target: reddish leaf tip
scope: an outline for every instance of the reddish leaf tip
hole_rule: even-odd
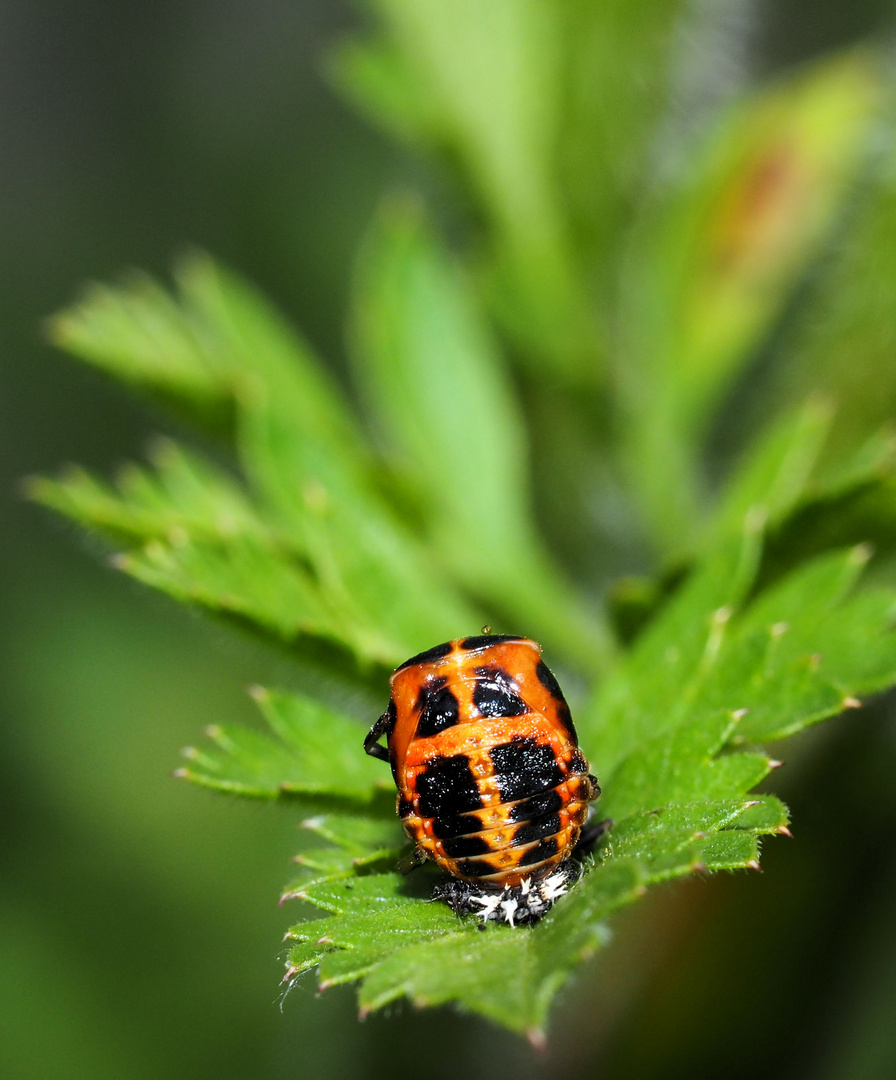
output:
[[[544,1053],[547,1048],[547,1039],[545,1033],[542,1029],[528,1029],[526,1033],[527,1038],[531,1046],[539,1053]]]

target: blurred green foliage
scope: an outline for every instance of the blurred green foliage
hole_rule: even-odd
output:
[[[715,863],[693,840],[708,829],[753,843],[714,865],[746,865],[755,860],[755,835],[782,825],[780,805],[764,796],[765,820],[726,800],[758,781],[769,759],[736,745],[784,735],[893,678],[886,588],[893,539],[892,442],[878,427],[892,414],[892,138],[886,53],[872,42],[758,85],[719,58],[735,39],[713,11],[676,5],[427,5],[377,0],[375,28],[337,49],[331,71],[357,103],[424,154],[443,186],[424,201],[389,198],[362,248],[350,301],[350,367],[368,438],[339,385],[338,313],[311,301],[319,284],[288,306],[337,363],[336,380],[254,292],[200,258],[181,263],[176,301],[144,277],[122,289],[99,290],[53,326],[65,347],[127,379],[207,432],[203,452],[160,442],[148,468],[127,466],[112,486],[81,470],[34,488],[42,500],[111,537],[131,575],[285,644],[286,653],[240,647],[224,678],[213,658],[178,667],[199,629],[174,622],[157,632],[100,578],[87,579],[107,608],[61,574],[42,583],[54,616],[42,619],[33,588],[12,590],[18,634],[9,651],[13,710],[70,718],[13,737],[13,766],[42,779],[32,799],[60,809],[36,820],[65,836],[70,803],[81,821],[52,878],[34,866],[9,895],[13,1074],[38,1075],[28,1038],[41,1008],[28,954],[49,955],[32,914],[69,874],[88,897],[119,877],[136,896],[93,918],[95,951],[129,957],[80,996],[65,991],[84,968],[57,954],[44,979],[60,1073],[135,1072],[134,1046],[151,1046],[161,1030],[193,1029],[142,1056],[147,1075],[238,1069],[231,1054],[210,1052],[217,1038],[233,1040],[234,949],[195,951],[208,926],[208,896],[232,888],[227,872],[165,857],[184,820],[202,820],[195,800],[145,782],[166,768],[168,748],[211,719],[220,751],[195,751],[187,771],[217,786],[272,792],[292,784],[318,819],[310,770],[292,752],[316,722],[295,697],[262,699],[281,744],[229,724],[240,678],[286,684],[327,704],[308,707],[370,719],[389,663],[488,618],[540,638],[572,679],[585,748],[628,821],[615,850],[539,936],[480,935],[466,975],[432,985],[446,946],[422,943],[419,965],[385,964],[364,993],[372,1006],[405,991],[429,1002],[456,997],[513,1027],[537,1027],[569,955],[603,943],[602,914],[647,881]],[[732,1046],[697,1031],[686,1015],[743,1018],[737,989],[768,950],[737,954],[738,923],[699,934],[694,891],[663,896],[641,923],[621,922],[621,940],[563,1009],[553,1066],[590,1074],[587,1046],[625,1075],[711,1074]],[[830,1076],[883,1075],[891,1039],[880,1016],[889,986],[866,939],[840,971],[868,1006],[838,1020],[836,1050],[825,1061],[791,1043],[783,1059]],[[301,1003],[300,1038],[272,1069],[365,1076],[399,1067],[368,1049],[391,1030],[346,1028],[347,1000]],[[737,882],[776,921],[827,934],[829,855],[864,871],[870,846],[846,834],[818,839],[816,860],[778,868],[785,893]],[[257,850],[255,899],[232,898],[218,928],[231,941],[265,904],[291,814],[258,819],[214,849],[223,865]],[[135,920],[143,891],[167,899],[174,924],[188,905],[201,909],[184,941],[201,1009],[168,1004],[173,951],[166,926],[149,932],[159,958],[143,958]],[[300,884],[388,854],[375,796],[369,837],[331,822],[313,826]],[[264,260],[294,258],[295,196],[270,174],[266,245],[214,244],[282,296],[290,290]],[[845,771],[863,791],[848,804],[871,836],[893,818],[873,766],[890,754],[882,716]],[[367,932],[320,894],[329,934],[323,973],[330,985],[370,970],[357,960]],[[255,1070],[285,1029],[254,1009],[270,980],[248,961],[241,1007],[259,1034],[246,1036],[245,1069]],[[443,1016],[401,1028],[469,1054],[494,1056],[497,1035]],[[318,250],[334,295],[344,288],[353,236],[322,225]],[[645,951],[670,965],[643,997],[653,1038],[627,1038]],[[870,585],[845,600],[845,584],[861,560],[823,553],[872,539],[880,552]],[[379,184],[355,159],[343,204],[359,228]],[[637,826],[648,793],[659,805],[717,797],[719,805]],[[700,731],[701,709],[754,707],[739,727]],[[842,905],[885,911],[885,868],[876,893],[851,881]],[[154,687],[128,731],[132,764],[118,724],[148,678]],[[204,842],[241,820],[234,809],[210,806]],[[156,848],[158,869],[144,882],[129,869],[141,844]],[[531,1000],[506,998],[507,971],[541,969],[546,982],[512,980]],[[504,1063],[516,1075],[541,1068],[500,1041]],[[783,959],[752,985],[796,985]],[[18,472],[66,453],[58,432],[49,452],[17,460]],[[114,669],[118,694],[97,695],[96,669]],[[619,572],[643,575],[616,587],[608,615],[599,597]],[[696,769],[665,788],[661,761]],[[143,676],[125,642],[151,641]],[[823,805],[840,784],[815,764]],[[69,448],[81,423],[61,395]],[[595,1025],[597,977],[612,1019]],[[340,1046],[326,1044],[319,1018],[334,1017]],[[727,741],[726,751],[713,789],[704,772]],[[58,675],[45,683],[35,662],[52,655]],[[114,806],[132,808],[117,843]],[[616,644],[636,641],[630,660],[619,663]],[[129,448],[129,413],[113,454]],[[680,757],[662,739],[691,739]],[[33,804],[13,782],[13,807]],[[210,977],[228,1002],[208,1002]],[[791,941],[771,959],[799,956]],[[260,932],[246,956],[267,950]],[[103,460],[114,440],[86,453]],[[331,182],[320,206],[338,203]]]
[[[95,289],[51,324],[56,341],[86,359],[202,416],[211,401],[229,407],[242,480],[214,469],[172,443],[156,448],[154,469],[126,468],[113,489],[82,471],[30,483],[32,496],[124,547],[115,565],[180,600],[245,623],[293,649],[306,666],[304,695],[255,692],[271,733],[219,725],[209,728],[216,750],[190,749],[179,775],[220,791],[267,798],[299,795],[308,831],[331,845],[299,854],[303,873],[285,892],[329,913],[291,928],[286,985],[317,967],[321,988],[359,979],[364,1013],[406,995],[420,1006],[453,1001],[545,1044],[548,1007],[571,971],[604,942],[606,914],[641,897],[647,885],[692,873],[758,866],[758,837],[786,830],[787,810],[775,797],[746,798],[775,765],[761,746],[837,713],[896,681],[895,595],[889,588],[851,593],[871,551],[863,545],[797,563],[780,581],[759,582],[766,528],[799,514],[825,415],[813,404],[759,445],[721,506],[718,536],[667,602],[655,605],[627,658],[615,657],[601,622],[579,624],[578,608],[538,547],[523,508],[522,423],[515,423],[512,393],[475,317],[474,295],[409,215],[378,235],[357,291],[366,326],[358,334],[359,368],[382,408],[384,440],[406,445],[405,473],[420,476],[415,533],[371,484],[374,460],[339,397],[311,356],[256,294],[203,258],[191,258],[178,272],[178,302],[143,280],[118,289]],[[549,642],[590,687],[577,721],[582,744],[599,748],[604,813],[616,821],[583,882],[534,929],[480,928],[431,903],[426,875],[410,886],[396,869],[402,842],[384,770],[358,752],[362,727],[322,704],[328,690],[313,673],[317,664],[348,692],[379,664],[393,666],[434,640],[460,636],[478,621],[470,599]],[[867,453],[841,484],[891,497],[892,461]]]

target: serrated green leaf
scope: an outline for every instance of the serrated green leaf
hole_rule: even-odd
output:
[[[283,794],[328,795],[338,799],[370,801],[384,779],[374,760],[359,752],[364,735],[362,727],[310,698],[258,688],[252,693],[273,735],[244,728],[214,726],[206,730],[217,749],[213,751],[190,749],[185,752],[190,762],[179,774],[201,785],[245,795],[275,797]]]
[[[189,604],[199,605],[213,612],[250,623],[287,642],[294,642],[305,634],[338,641],[343,637],[338,620],[328,611],[314,581],[300,562],[286,559],[246,537],[230,539],[226,544],[212,544],[178,538],[175,544],[156,540],[137,550],[116,559],[117,566],[138,580]],[[385,663],[392,653],[382,639],[371,641],[365,637],[358,644],[367,654]]]
[[[724,490],[718,515],[707,536],[705,551],[716,549],[744,529],[759,529],[765,521],[761,558],[756,569],[752,593],[762,592],[797,568],[825,552],[870,542],[876,551],[888,556],[892,551],[896,534],[896,439],[889,427],[873,434],[857,450],[837,459],[836,465],[824,463],[815,477],[808,476],[820,448],[819,442],[831,418],[825,403],[814,397],[794,413],[776,421],[752,447]],[[672,561],[660,578],[621,578],[613,585],[610,594],[611,610],[621,638],[629,645],[672,597],[693,566],[693,558]]]
[[[404,835],[394,815],[394,798],[390,797],[385,800],[382,816],[361,817],[356,814],[330,813],[318,814],[301,822],[302,828],[311,832],[328,843],[339,847],[349,854],[355,866],[363,865],[395,851],[405,843]],[[302,752],[302,747],[298,744],[296,752]]]
[[[738,741],[763,741],[789,734],[841,711],[851,700],[888,686],[894,678],[893,596],[877,590],[849,594],[869,554],[863,548],[823,556],[763,595],[733,625],[719,664],[701,689],[695,708],[719,708],[724,703],[747,711],[737,730]]]
[[[551,915],[535,933],[490,926],[487,933],[463,932],[405,950],[386,960],[367,976],[359,996],[363,1011],[377,1009],[403,995],[422,1007],[452,1001],[479,1012],[510,1028],[541,1037],[549,1003],[569,968],[600,946],[606,935],[598,920],[639,893],[643,877],[637,865],[620,860],[591,877],[592,888],[576,892],[577,908],[570,919],[558,924]],[[574,934],[572,951],[568,951],[570,931]]]
[[[395,953],[411,946],[418,947],[427,941],[458,933],[458,919],[443,905],[422,906],[418,904],[389,909],[388,913],[382,912],[319,920],[303,925],[307,932],[322,933],[319,941],[332,947],[321,962],[319,980],[321,990],[345,982],[357,981]]]
[[[830,404],[821,398],[813,397],[793,413],[775,421],[753,446],[740,467],[728,481],[722,502],[713,517],[710,529],[704,542],[707,548],[711,548],[729,536],[741,531],[748,514],[759,514],[769,519],[779,518],[793,507],[805,490],[813,468],[818,460],[833,419],[833,410]]]
[[[373,453],[349,403],[308,346],[254,290],[200,256],[180,267],[175,298],[145,278],[94,292],[52,324],[56,340],[89,362],[223,427],[233,439],[233,474],[173,445],[156,452],[151,468],[129,466],[111,486],[81,472],[33,485],[35,497],[124,546],[118,564],[144,582],[290,643],[298,660],[332,652],[343,675],[376,680],[386,702],[386,667],[439,640],[477,631],[480,601],[554,647],[560,663],[594,678],[611,649],[541,550],[529,504],[525,422],[482,310],[489,306],[527,366],[524,388],[550,387],[560,417],[580,412],[602,430],[591,440],[624,464],[641,509],[656,549],[692,560],[624,605],[633,648],[601,682],[577,718],[583,746],[605,790],[597,813],[612,818],[567,894],[536,927],[485,926],[431,900],[434,866],[403,877],[395,865],[407,847],[384,764],[362,754],[363,725],[320,703],[326,686],[311,682],[312,697],[262,692],[265,730],[212,726],[210,746],[190,751],[182,774],[205,787],[261,798],[290,797],[304,819],[294,878],[284,890],[308,918],[291,929],[286,985],[318,966],[321,987],[357,980],[364,1012],[406,996],[419,1006],[449,1002],[542,1041],[552,998],[578,965],[606,941],[606,917],[659,881],[758,865],[760,837],[787,831],[787,809],[774,796],[750,793],[775,765],[762,745],[847,708],[896,680],[892,593],[857,585],[866,551],[831,551],[844,543],[896,536],[894,456],[886,438],[832,479],[815,468],[829,417],[816,399],[750,448],[709,527],[701,518],[700,446],[715,408],[773,327],[836,218],[865,158],[879,79],[865,54],[842,57],[734,107],[711,132],[686,177],[659,153],[643,168],[657,134],[653,121],[662,83],[648,77],[672,49],[679,5],[642,0],[603,9],[535,0],[419,5],[410,0],[376,0],[381,37],[342,53],[341,70],[403,134],[448,152],[475,193],[482,224],[474,275],[409,218],[380,223],[358,282],[356,339],[384,453]],[[877,319],[870,335],[850,327],[833,340],[887,357],[889,256],[866,237],[858,267],[882,266],[884,287],[865,308]],[[608,399],[575,401],[569,386],[599,387]],[[636,193],[646,173],[656,189],[645,205]],[[584,468],[609,475],[613,465],[589,459]]]
[[[748,868],[758,869],[759,845],[756,835],[751,832],[736,830],[731,830],[718,833],[700,842],[699,849],[703,865],[707,871],[730,870]]]
[[[880,424],[890,424],[893,412],[891,395],[893,350],[896,343],[896,315],[890,300],[890,284],[896,275],[896,126],[894,120],[892,81],[887,77],[884,88],[886,96],[875,127],[873,153],[865,183],[851,203],[847,243],[839,244],[831,251],[824,276],[819,276],[797,312],[789,332],[781,343],[771,393],[791,397],[794,387],[808,383],[833,397],[839,405],[835,432],[838,450],[865,442],[869,430]],[[881,55],[885,71],[889,69],[885,53]],[[835,465],[838,453],[828,457]]]
[[[332,606],[339,612],[344,627],[358,626],[364,641],[379,641],[395,664],[420,647],[418,643],[454,637],[466,627],[480,625],[482,618],[455,595],[431,572],[425,553],[377,496],[366,453],[350,414],[304,346],[252,290],[212,267],[194,264],[182,279],[190,302],[226,334],[231,353],[241,361],[239,448],[246,473],[280,524],[308,556]]]
[[[239,484],[222,470],[171,440],[157,439],[149,450],[152,471],[131,463],[119,470],[114,487],[76,467],[69,468],[56,481],[38,477],[29,482],[29,494],[38,501],[64,514],[88,528],[98,530],[114,539],[137,542],[159,539],[177,540],[192,536],[216,543],[241,534],[273,547],[278,545],[278,537],[261,519]]]
[[[316,968],[327,954],[329,950],[326,945],[321,946],[314,942],[305,942],[292,948],[289,953],[287,973],[283,980],[287,990],[291,988],[297,978],[305,972]]]
[[[600,843],[601,859],[610,854],[614,857],[631,856],[644,860],[650,860],[661,854],[673,852],[693,843],[705,834],[728,826],[739,818],[748,804],[745,800],[724,800],[717,802],[706,802],[670,805],[652,811],[629,813],[602,838]]]
[[[53,342],[76,356],[136,386],[158,392],[169,398],[185,401],[203,409],[222,407],[229,395],[223,359],[214,349],[210,349],[203,330],[175,300],[147,275],[133,273],[121,288],[90,285],[79,302],[50,320],[48,327]]]
[[[595,616],[588,612],[548,557],[533,528],[526,472],[527,445],[522,414],[496,344],[475,304],[474,294],[460,269],[439,246],[412,207],[393,205],[386,211],[368,240],[355,293],[355,364],[359,385],[371,404],[388,455],[421,504],[434,548],[458,580],[501,612],[512,626],[530,627],[529,634],[557,647],[590,672],[609,655],[610,642]]]
[[[840,460],[838,469],[828,469],[823,481],[811,487],[786,516],[771,525],[758,582],[764,588],[804,562],[830,549],[871,542],[882,555],[892,554],[896,532],[896,446],[891,431],[885,430],[873,436],[856,453]]]
[[[753,526],[739,539],[732,540],[716,551],[669,602],[647,632],[642,635],[627,661],[600,685],[597,695],[576,718],[584,747],[599,746],[605,769],[611,770],[631,748],[652,734],[673,725],[701,680],[716,663],[731,614],[742,601],[752,585],[760,553],[760,533]]]
[[[421,6],[410,0],[375,0],[383,31],[369,49],[358,42],[337,57],[337,78],[356,98],[361,90],[366,108],[381,116],[392,129],[425,142],[461,161],[490,225],[488,278],[496,311],[535,371],[546,365],[563,379],[594,382],[602,359],[597,327],[577,270],[574,244],[561,208],[562,200],[551,163],[561,118],[562,31],[555,5],[544,0],[500,0],[485,9],[470,0],[444,5]]]
[[[327,68],[333,83],[360,111],[401,139],[409,141],[426,141],[438,131],[440,121],[438,105],[429,95],[418,92],[414,71],[410,69],[406,57],[395,43],[384,37],[371,36],[366,38],[350,38],[338,43],[330,53]]]
[[[370,816],[364,817],[356,813],[348,814],[321,807],[319,812],[301,823],[303,828],[331,846],[303,850],[294,860],[300,867],[299,874],[284,888],[282,899],[296,898],[317,885],[362,873],[374,873],[395,869],[407,842],[394,814],[394,799],[390,796],[384,800],[376,799],[369,805]],[[338,796],[332,794],[330,801],[338,801]]]
[[[152,541],[125,553],[119,564],[140,580],[184,600],[252,623],[290,642],[305,634],[341,645],[361,658],[393,666],[429,643],[469,633],[485,621],[442,574],[434,573],[432,556],[380,496],[368,452],[350,410],[302,340],[253,289],[197,254],[177,269],[178,301],[145,279],[117,290],[99,289],[57,320],[60,342],[150,387],[196,403],[182,370],[207,371],[216,394],[236,411],[240,460],[250,485],[249,492],[183,450],[163,449],[153,474],[132,466],[122,474],[117,493],[77,472],[59,482],[36,481],[31,490],[44,502],[117,539]],[[153,359],[173,335],[185,341],[174,369],[164,358]]]
[[[643,511],[659,546],[674,549],[695,539],[700,503],[698,452],[708,416],[774,325],[795,285],[846,206],[847,195],[868,162],[881,93],[880,77],[873,57],[854,51],[821,64],[734,107],[706,138],[705,153],[687,169],[685,182],[660,191],[652,208],[646,208],[633,235],[623,288],[622,319],[626,364],[619,386],[626,413],[627,458],[631,482],[639,486]]]
[[[762,795],[750,801],[734,820],[734,824],[736,828],[743,830],[766,834],[786,831],[789,817],[787,808],[780,799],[770,795]]]
[[[337,914],[364,914],[373,906],[377,908],[420,904],[428,893],[427,884],[422,875],[405,877],[395,872],[357,876],[349,880],[329,880],[320,882],[301,891],[300,898],[326,911]]]

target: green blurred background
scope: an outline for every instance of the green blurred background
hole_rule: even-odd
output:
[[[354,250],[383,192],[397,183],[431,183],[419,166],[371,131],[330,93],[319,73],[326,47],[360,21],[359,11],[334,2],[81,2],[0,2],[0,101],[3,371],[0,424],[3,501],[0,810],[3,867],[0,900],[0,1075],[7,1077],[368,1077],[415,1072],[428,1076],[788,1077],[868,1078],[896,1075],[896,864],[893,847],[896,727],[887,701],[800,740],[774,786],[792,805],[796,839],[767,845],[763,873],[662,889],[615,923],[616,943],[562,997],[547,1057],[479,1020],[406,1008],[358,1024],[350,989],[315,997],[311,980],[278,1010],[279,941],[289,917],[275,906],[294,846],[295,821],[288,809],[221,800],[171,780],[178,747],[195,740],[203,725],[248,719],[247,683],[290,681],[284,660],[216,625],[187,615],[109,571],[81,536],[18,498],[18,479],[74,459],[102,470],[140,452],[149,436],[171,422],[41,344],[40,323],[87,279],[109,279],[130,265],[161,273],[185,243],[203,246],[254,280],[292,316],[327,359],[342,370],[344,309]],[[735,62],[752,72],[768,72],[886,28],[889,3],[768,3],[727,5],[742,28]]]

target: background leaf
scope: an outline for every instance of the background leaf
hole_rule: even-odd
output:
[[[508,625],[540,627],[544,638],[585,668],[607,659],[611,646],[608,636],[549,560],[533,528],[527,477],[528,448],[522,413],[496,343],[476,303],[470,284],[410,207],[394,205],[383,214],[376,232],[369,238],[356,287],[355,331],[358,380],[386,442],[386,451],[416,497],[431,531],[431,542],[454,576],[504,614]]]
[[[646,485],[640,495],[648,526],[660,544],[689,535],[699,507],[695,463],[707,417],[772,330],[805,269],[844,212],[849,191],[869,159],[869,141],[881,88],[873,59],[858,53],[823,63],[814,70],[742,102],[727,113],[705,140],[699,164],[687,171],[685,183],[659,190],[642,216],[628,252],[621,308],[624,313],[619,392],[625,409],[628,473],[632,483]]]
[[[141,54],[108,48],[82,81],[19,50],[26,9],[11,23],[10,117],[29,116],[28,137],[11,135],[12,190],[33,193],[32,211],[4,217],[28,242],[10,253],[9,322],[47,310],[70,279],[131,258],[157,266],[186,221],[276,296],[290,320],[244,281],[195,253],[177,267],[173,294],[141,275],[97,288],[49,323],[53,341],[174,413],[175,435],[105,482],[97,463],[130,456],[159,418],[52,363],[10,365],[12,388],[60,386],[37,422],[28,392],[4,416],[22,449],[15,473],[58,460],[77,432],[88,467],[29,484],[33,496],[89,530],[133,578],[254,632],[255,642],[186,624],[153,634],[165,616],[114,589],[54,552],[37,579],[12,569],[4,814],[16,838],[4,950],[11,1032],[0,1053],[11,1076],[80,1069],[87,1075],[246,1075],[272,1060],[273,1035],[252,1009],[273,978],[243,978],[239,952],[269,955],[258,929],[281,839],[299,850],[283,894],[295,911],[284,989],[316,967],[321,988],[357,982],[363,1011],[449,1002],[543,1045],[554,995],[608,937],[607,916],[661,882],[759,865],[761,838],[789,831],[785,796],[799,823],[798,844],[769,846],[765,880],[666,890],[614,923],[621,939],[556,1015],[557,1037],[543,1068],[497,1030],[445,1012],[382,1024],[324,1026],[341,1008],[293,993],[286,1024],[300,1027],[303,1068],[323,1076],[325,1044],[339,1075],[420,1067],[405,1046],[436,1044],[435,1073],[710,1075],[747,1062],[733,1032],[758,1029],[747,1065],[763,1075],[802,1073],[845,1035],[844,1002],[880,1002],[855,943],[887,940],[886,838],[892,833],[887,698],[868,701],[893,682],[893,469],[889,231],[893,136],[885,52],[827,37],[829,4],[791,29],[792,6],[554,3],[436,6],[381,0],[333,66],[344,87],[418,152],[415,162],[382,153],[330,100],[309,126],[283,106],[315,97],[292,54],[319,31],[266,35],[271,7],[254,10],[219,79],[212,54],[240,16],[223,16],[197,56],[193,17],[179,21],[175,67],[152,53],[153,6],[139,12]],[[436,873],[395,874],[407,850],[385,766],[364,756],[359,742],[386,702],[388,669],[409,654],[487,623],[541,639],[567,690],[614,828],[603,833],[576,886],[536,928],[476,927],[429,900]],[[233,805],[222,832],[219,807],[150,784],[198,724],[210,733],[179,771],[207,788],[250,796],[255,826]],[[349,254],[395,173],[415,194],[376,218],[346,303]],[[162,102],[176,102],[177,134],[155,142],[132,176],[117,154],[126,139],[165,130]],[[782,738],[844,710],[844,722],[814,735],[788,774],[775,772]],[[104,247],[120,222],[137,220],[141,184],[153,209],[143,244]],[[140,71],[171,84],[127,110],[118,87]],[[33,36],[64,60],[83,39],[61,20]],[[202,85],[235,86],[256,53],[267,62],[226,101],[204,110]],[[65,151],[95,212],[53,187]],[[259,693],[263,724],[240,715],[241,682],[285,687]],[[139,1010],[133,1004],[133,926],[142,930]],[[51,99],[57,122],[31,144],[32,122]],[[71,212],[70,250],[91,244],[91,255],[67,260],[61,217]],[[316,199],[304,180],[326,158],[332,163]],[[229,240],[205,230],[216,207],[226,209]],[[849,792],[849,815],[831,814],[831,791]],[[261,1032],[248,1066],[231,1048]],[[601,608],[608,587],[618,638],[613,641]],[[228,662],[201,661],[203,633]],[[96,103],[80,125],[78,81]],[[40,1067],[21,1047],[39,1029]],[[350,307],[350,360],[338,334]],[[202,216],[187,193],[200,178]],[[101,975],[94,955],[117,956]]]
[[[561,107],[562,29],[555,5],[547,0],[499,1],[486,12],[469,0],[443,8],[423,8],[408,0],[378,0],[374,6],[382,20],[384,34],[369,49],[358,44],[337,58],[338,78],[354,97],[402,133],[410,132],[459,158],[477,199],[493,228],[493,238],[487,249],[487,275],[497,311],[523,354],[533,363],[548,364],[560,378],[592,381],[597,371],[594,322],[578,277],[571,237],[550,165],[557,141]]]

